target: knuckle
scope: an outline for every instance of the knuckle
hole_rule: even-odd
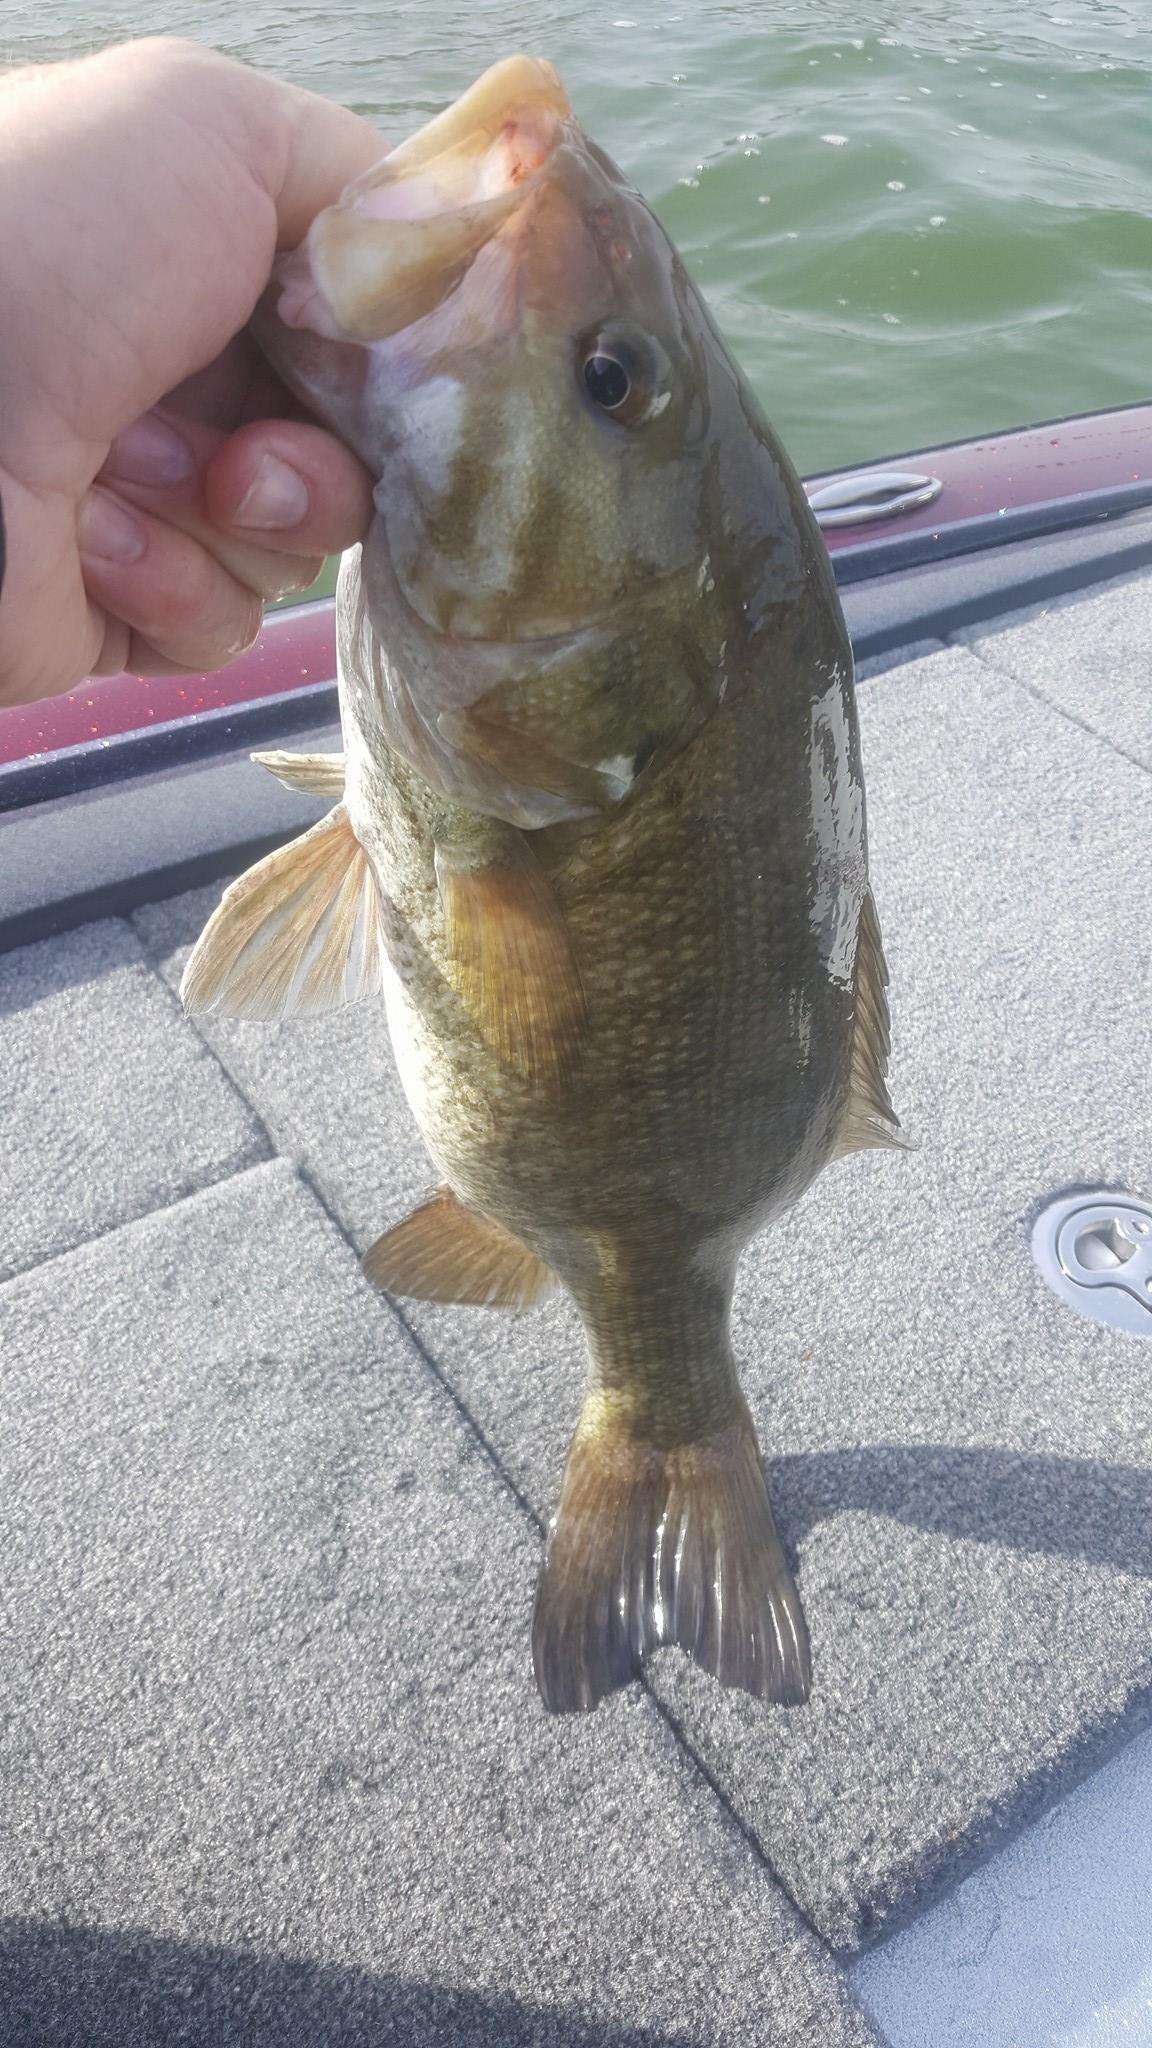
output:
[[[160,77],[176,76],[182,78],[192,73],[217,73],[229,66],[230,60],[191,37],[164,34],[139,37],[127,45],[124,54],[135,62],[148,66]]]
[[[247,649],[258,635],[264,613],[259,597],[244,589],[199,550],[196,557],[188,557],[164,589],[156,591],[153,604],[134,622],[150,641],[181,662],[210,667],[226,662]]]

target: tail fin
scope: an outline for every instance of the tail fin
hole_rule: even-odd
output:
[[[559,1507],[537,1593],[533,1635],[534,1668],[544,1705],[551,1712],[586,1711],[637,1674],[643,1656],[662,1645],[678,1645],[723,1684],[742,1688],[758,1699],[790,1705],[804,1703],[810,1691],[810,1644],[799,1596],[775,1529],[753,1424],[746,1415],[712,1437],[663,1450],[599,1420],[579,1426],[568,1459]]]

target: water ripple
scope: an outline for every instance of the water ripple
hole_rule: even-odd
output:
[[[1148,395],[1152,143],[1146,112],[1152,80],[1152,11],[1145,0],[1070,0],[1024,9],[1017,0],[907,0],[898,8],[861,0],[838,25],[822,0],[719,0],[690,9],[637,0],[613,22],[586,6],[545,0],[533,10],[529,48],[559,64],[584,121],[649,196],[688,260],[801,468],[810,469]],[[397,137],[525,38],[523,7],[504,0],[478,7],[449,0],[399,0],[384,13],[376,0],[109,0],[41,0],[36,9],[0,17],[0,62],[53,58],[141,31],[187,33],[356,106]]]

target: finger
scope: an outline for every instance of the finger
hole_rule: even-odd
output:
[[[106,637],[106,652],[90,672],[93,676],[125,673],[136,678],[186,676],[201,676],[204,672],[202,666],[179,663],[167,657],[142,635],[116,621],[109,621]]]
[[[166,657],[143,636],[121,620],[105,613],[97,604],[88,603],[93,637],[99,652],[87,665],[85,675],[92,678],[126,673],[136,677],[160,675],[199,675],[204,672],[196,667],[178,663]]]
[[[97,627],[99,635],[99,651],[88,672],[94,677],[118,674],[128,669],[130,644],[133,637],[131,628],[122,620],[104,614],[98,606],[90,603],[90,613]]]
[[[201,675],[202,668],[176,662],[166,657],[141,634],[135,631],[123,621],[105,614],[93,604],[90,608],[99,652],[86,671],[92,677],[116,675],[126,673],[137,677],[156,676]]]
[[[94,486],[80,508],[76,537],[90,601],[146,639],[165,661],[198,671],[223,666],[253,644],[262,622],[262,603],[192,537],[131,505],[109,490]]]
[[[212,521],[187,508],[176,508],[164,514],[164,522],[193,541],[240,585],[263,603],[273,602],[307,589],[319,576],[326,557],[321,551],[302,553],[286,541],[281,545],[268,546],[223,531]]]
[[[336,438],[315,425],[281,420],[262,420],[235,432],[219,448],[204,471],[204,503],[214,525],[235,534],[257,536],[267,548],[336,553],[363,538],[372,514],[372,479],[360,463]]]
[[[257,345],[251,333],[246,330],[236,336],[209,366],[185,379],[164,397],[161,408],[169,417],[205,422],[230,433],[243,424],[275,417],[308,419],[308,411],[287,387]]]
[[[65,500],[50,498],[44,506],[14,478],[3,477],[6,536],[5,588],[0,603],[0,711],[12,704],[29,703],[72,689],[90,673],[104,637],[104,621],[89,603],[76,550],[74,509]]]
[[[227,446],[227,438],[216,428],[201,422],[173,417],[159,407],[139,419],[115,439],[97,481],[113,487],[116,497],[196,540],[225,569],[252,592],[268,601],[308,587],[322,568],[327,543],[313,538],[307,526],[308,487],[302,478],[297,485],[300,503],[288,508],[290,516],[305,508],[299,531],[272,535],[228,531],[217,523],[205,501],[205,481],[214,457]]]
[[[263,360],[252,337],[246,332],[236,335],[210,363],[185,379],[164,397],[161,408],[167,416],[209,423],[225,431],[231,431],[245,419],[253,417],[250,394],[255,380],[263,381]],[[264,407],[265,412],[276,411],[275,404]]]

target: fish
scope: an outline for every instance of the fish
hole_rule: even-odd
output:
[[[801,484],[670,239],[641,195],[579,124],[555,69],[524,55],[496,66],[318,215],[301,247],[281,258],[252,324],[263,349],[310,410],[355,449],[377,479],[370,532],[343,560],[336,603],[342,754],[255,756],[284,782],[330,802],[320,822],[231,885],[192,953],[181,988],[189,1011],[275,1019],[381,997],[402,1083],[437,1176],[432,1192],[366,1252],[365,1274],[389,1294],[524,1312],[560,1289],[573,1301],[587,1339],[587,1380],[535,1595],[531,1658],[546,1710],[588,1712],[668,1646],[760,1701],[794,1707],[810,1697],[812,1648],[794,1574],[771,1511],[763,1456],[731,1344],[731,1301],[740,1254],[836,1159],[906,1142],[890,1102],[887,973],[871,887],[851,648],[827,554]]]

